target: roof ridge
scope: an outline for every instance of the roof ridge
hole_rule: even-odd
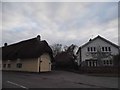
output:
[[[83,47],[90,43],[94,41],[95,39],[100,38],[108,43],[112,44],[113,45],[118,48],[119,46],[115,44],[107,39],[99,35],[97,36],[86,43],[79,47]]]
[[[12,46],[23,43],[28,41],[35,40],[36,39],[37,40],[36,38],[32,38],[30,39],[21,41],[8,45],[7,46],[7,47]],[[3,45],[2,47],[4,47]]]

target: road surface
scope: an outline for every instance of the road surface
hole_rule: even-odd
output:
[[[101,77],[91,76],[80,74],[64,71],[51,71],[53,72],[43,73],[32,73],[10,72],[3,72],[2,88],[23,88],[27,89],[32,88],[118,88],[118,78],[116,77]]]

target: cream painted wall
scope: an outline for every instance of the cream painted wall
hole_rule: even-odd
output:
[[[0,70],[2,70],[2,60],[0,58]]]
[[[19,60],[21,59],[15,60],[3,60],[2,65],[6,64],[6,68],[3,68],[3,70],[9,70],[16,71],[20,71],[35,72],[39,72],[39,68],[41,73],[42,72],[51,71],[51,59],[49,55],[49,54],[46,53],[42,55],[38,58],[30,59],[23,59]],[[16,67],[17,63],[22,63],[22,68],[18,68]],[[11,63],[11,67],[9,68],[7,67],[9,63],[10,65]],[[41,64],[40,63],[40,61],[42,61]],[[40,69],[39,67],[40,66]]]
[[[40,57],[40,61],[42,61],[40,64],[40,71],[42,72],[51,71],[51,59],[49,55],[49,54],[46,53],[44,54]]]
[[[36,58],[34,59],[23,59],[18,61],[16,60],[10,60],[4,61],[2,62],[3,66],[5,64],[11,64],[11,68],[7,68],[7,65],[5,69],[4,67],[3,70],[7,70],[20,71],[34,72],[38,72],[38,65],[37,67],[38,63],[38,59]],[[16,65],[18,62],[22,63],[22,68],[17,68]]]

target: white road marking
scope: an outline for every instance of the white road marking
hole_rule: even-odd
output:
[[[17,86],[18,86],[22,88],[29,89],[27,87],[20,85],[16,83],[10,82],[12,81],[8,81],[6,82]]]

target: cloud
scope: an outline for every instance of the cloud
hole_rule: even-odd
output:
[[[10,44],[26,39],[30,38],[35,37],[39,34],[41,35],[42,39],[43,39],[47,40],[49,44],[60,43],[64,45],[69,45],[73,43],[74,44],[79,45],[79,46],[88,41],[88,39],[92,37],[92,36],[101,35],[112,41],[117,44],[118,31],[117,26],[118,28],[117,18],[118,12],[118,8],[117,3],[113,2],[110,3],[106,2],[94,3],[90,2],[82,3],[84,2],[75,3],[77,2],[72,3],[68,2],[53,2],[49,3],[41,2],[37,3],[33,2],[32,3],[28,2],[4,2],[2,6],[3,10],[2,9],[3,19],[3,26],[2,31],[3,39],[2,46],[4,42],[8,42],[8,44]]]

